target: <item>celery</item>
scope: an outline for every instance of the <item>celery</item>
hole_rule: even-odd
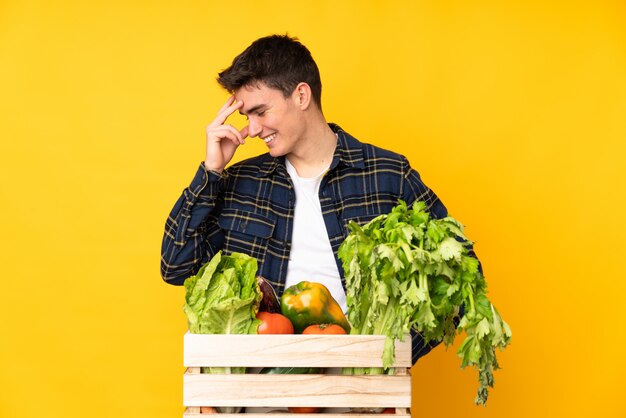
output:
[[[470,254],[471,243],[463,233],[463,226],[453,218],[431,219],[424,202],[416,202],[410,209],[401,201],[389,214],[379,216],[362,227],[352,221],[349,226],[351,232],[338,250],[344,267],[347,291],[348,318],[352,326],[351,334],[381,334],[387,336],[383,355],[383,369],[345,369],[344,374],[370,374],[393,373],[395,339],[401,339],[412,330],[419,332],[427,342],[436,341],[451,345],[456,335],[464,331],[466,336],[457,353],[464,367],[470,365],[479,370],[479,389],[474,403],[485,405],[488,395],[488,387],[493,387],[493,371],[498,368],[495,348],[505,349],[511,339],[511,331],[486,296],[486,283],[479,267],[479,262]],[[467,311],[456,327],[455,322],[463,305]]]

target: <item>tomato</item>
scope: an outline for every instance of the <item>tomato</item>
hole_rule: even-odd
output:
[[[200,413],[203,414],[214,414],[218,413],[216,409],[214,407],[210,407],[204,406],[200,408]]]
[[[302,334],[346,334],[344,328],[336,324],[314,324],[316,325],[311,325],[307,327],[303,330]]]
[[[277,313],[262,312],[258,312],[256,317],[262,322],[258,327],[257,334],[294,334],[294,328],[292,324],[288,318],[281,314]]]
[[[382,412],[382,414],[396,414],[396,409],[394,408],[385,408]]]
[[[289,407],[288,410],[292,413],[316,413],[320,411],[320,408],[316,407]]]

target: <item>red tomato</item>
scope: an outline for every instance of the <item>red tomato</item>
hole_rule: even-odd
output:
[[[396,414],[396,409],[394,408],[385,408],[382,412],[382,414]]]
[[[288,410],[292,413],[316,413],[320,411],[320,408],[316,407],[289,407]]]
[[[315,324],[309,326],[303,330],[302,334],[346,334],[346,331],[340,326],[336,324]]]
[[[294,330],[293,326],[290,320],[286,317],[281,314],[277,313],[262,312],[258,312],[256,317],[262,322],[258,327],[257,334],[293,334]]]
[[[203,414],[216,414],[217,412],[217,411],[214,407],[210,407],[204,406],[200,408],[200,413]]]

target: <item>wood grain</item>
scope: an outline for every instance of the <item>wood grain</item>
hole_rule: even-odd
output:
[[[352,367],[381,367],[385,337],[378,335],[215,335],[186,333],[184,339],[184,366],[189,367],[197,367],[210,365],[214,367]],[[411,338],[407,336],[404,342],[396,341],[396,360],[395,367],[411,367]]]
[[[299,406],[330,407],[410,407],[411,402],[410,383],[410,376],[399,376],[379,375],[371,376],[311,375],[247,374],[236,375],[200,374],[185,374],[184,381],[183,401],[186,406],[204,406],[282,407]]]
[[[220,414],[216,418],[378,418],[394,418],[387,414],[367,414],[345,413],[331,413],[309,414],[294,414],[280,411],[282,412],[271,413],[246,413],[245,415],[237,414]],[[207,417],[209,414],[201,414],[198,412],[191,412],[189,407],[183,415],[183,418],[196,418]],[[399,418],[410,418],[411,414],[395,414],[394,417]]]
[[[246,414],[246,418],[382,418],[382,414],[344,413],[335,412],[347,408],[395,408],[397,418],[409,418],[411,401],[411,377],[406,371],[411,365],[411,341],[408,335],[404,342],[396,342],[396,375],[341,375],[341,368],[358,367],[368,368],[381,367],[385,336],[374,335],[213,335],[187,333],[184,337],[184,364],[188,367],[184,376],[183,403],[187,408],[183,416],[189,418],[204,416],[199,410],[200,406],[269,408],[272,412],[258,414],[258,409]],[[201,367],[317,367],[325,369],[326,374],[200,374]],[[322,412],[317,414],[291,414],[284,409],[292,406],[322,407]],[[235,418],[235,414],[220,414],[220,418]],[[340,408],[334,409],[324,412],[324,408]],[[275,407],[284,410],[274,411]]]

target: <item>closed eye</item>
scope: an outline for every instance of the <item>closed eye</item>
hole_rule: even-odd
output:
[[[263,111],[255,112],[256,116],[260,117],[264,116],[265,112],[266,114],[265,110]],[[248,114],[243,115],[245,116],[246,120],[249,120],[249,118]]]
[[[239,113],[248,117],[249,114],[253,114],[253,113],[258,116],[263,116],[265,113],[267,109],[267,105],[263,104],[259,104],[249,109],[244,111],[240,110]]]

